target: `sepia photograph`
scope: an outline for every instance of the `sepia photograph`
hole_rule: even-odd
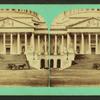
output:
[[[81,86],[100,86],[100,77],[99,79],[100,71],[100,9],[78,9],[68,10],[64,11],[54,18],[51,27],[49,32],[49,30],[44,18],[36,12],[26,9],[0,9],[0,67],[0,86],[15,86],[46,87],[58,87]]]
[[[50,55],[50,68],[52,68],[50,76],[51,87],[68,86],[100,86],[100,9],[72,9],[74,10],[65,11],[58,15],[54,20],[51,27],[50,38],[51,38],[50,45],[51,52],[50,50],[51,57]]]
[[[44,64],[44,59],[47,59],[47,53],[48,55],[47,46],[48,31],[46,24],[44,20],[38,13],[30,11],[31,10],[13,9],[0,9],[0,86],[46,86],[47,88],[48,84],[48,72],[47,67],[45,62]]]

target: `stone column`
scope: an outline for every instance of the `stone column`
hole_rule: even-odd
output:
[[[91,34],[89,32],[88,36],[89,44],[89,54],[91,54]]]
[[[63,54],[64,50],[64,36],[62,34],[61,43],[61,54]]]
[[[81,54],[84,54],[84,34],[82,32],[81,37]]]
[[[35,51],[35,46],[34,41],[35,43],[34,34],[33,32],[32,35],[32,39],[31,43],[33,51],[34,54]]]
[[[57,68],[57,59],[54,59],[54,64],[53,68]]]
[[[98,54],[98,34],[96,34],[96,54]]]
[[[27,33],[25,33],[25,53],[27,53]]]
[[[10,47],[11,51],[10,49],[10,54],[14,53],[12,52],[13,42],[13,36],[11,32],[10,37],[11,41],[10,42]]]
[[[45,55],[47,55],[47,35],[44,36],[45,46]]]
[[[70,37],[68,32],[67,34],[67,51],[68,51],[70,43]]]
[[[6,38],[6,34],[4,32],[3,34],[3,54],[6,54],[6,48],[5,44],[6,40],[5,42]]]
[[[40,56],[40,35],[38,35],[38,53]]]
[[[77,45],[77,35],[78,34],[74,33],[74,52],[77,53],[76,49]]]
[[[55,35],[55,42],[54,51],[54,55],[58,54],[57,53],[57,35]]]
[[[20,54],[20,35],[21,34],[17,33],[17,54]]]

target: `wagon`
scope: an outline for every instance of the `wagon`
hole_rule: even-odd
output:
[[[25,64],[16,64],[10,63],[9,65],[8,63],[8,68],[12,70],[13,69],[17,70],[18,69],[25,69],[23,68],[27,65]]]

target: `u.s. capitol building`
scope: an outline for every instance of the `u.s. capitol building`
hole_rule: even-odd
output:
[[[75,59],[76,55],[95,55],[100,54],[100,9],[83,9],[67,11],[64,12],[55,18],[54,21],[51,26],[50,33],[49,32],[44,19],[39,15],[35,12],[29,11],[30,10],[10,9],[1,9],[0,12],[0,65],[5,66],[9,63],[28,63],[27,65],[31,67],[32,68],[39,69],[58,68],[62,70],[63,69],[68,68],[72,66],[72,63]]]
[[[61,14],[55,18],[53,24],[52,22],[50,37],[51,35],[51,44],[50,49],[51,47],[51,53],[53,53],[53,59],[55,63],[55,66],[53,67],[57,68],[57,67],[62,69],[66,68],[71,67],[73,63],[72,62],[78,59],[79,60],[75,62],[76,64],[76,65],[72,67],[81,67],[92,66],[93,62],[94,63],[100,62],[100,42],[100,9],[78,9],[74,10],[66,11]],[[61,63],[59,66],[59,62]],[[77,64],[80,63],[82,64]]]

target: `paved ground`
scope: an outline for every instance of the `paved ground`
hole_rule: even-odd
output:
[[[46,70],[40,70],[42,71],[33,69],[31,70],[0,70],[0,85],[3,86],[1,85],[6,86],[48,86],[48,71]]]
[[[59,86],[91,86],[95,85],[96,86],[100,86],[100,70],[88,69],[65,69],[67,70],[59,71],[52,71],[51,74],[51,79],[50,83],[51,81],[51,85],[52,87]]]

